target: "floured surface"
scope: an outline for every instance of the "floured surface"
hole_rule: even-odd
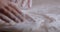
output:
[[[36,23],[39,23],[37,24],[39,26],[39,25],[41,26],[43,23],[42,22],[45,22],[46,25],[48,25],[46,26],[48,28],[46,29],[47,31],[44,30],[46,28],[41,28],[42,32],[60,32],[60,4],[59,4],[60,3],[60,0],[51,0],[49,1],[49,0],[46,0],[45,3],[44,0],[39,0],[43,2],[40,2],[41,3],[36,5],[36,4],[34,4],[35,6],[32,7],[31,9],[28,10],[23,10],[24,13],[29,14],[36,21]],[[49,23],[49,20],[52,20],[52,22],[51,23]],[[49,17],[49,18],[46,18],[46,17]],[[46,21],[44,21],[46,19]],[[38,2],[38,0],[37,1]],[[45,16],[44,16],[45,15]],[[49,18],[50,18],[50,19]],[[43,29],[43,30],[42,30]]]

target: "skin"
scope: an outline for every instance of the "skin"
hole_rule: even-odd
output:
[[[0,29],[3,28],[4,26],[7,26],[8,27],[11,28],[11,26],[15,25],[16,23],[20,23],[24,21],[24,16],[22,15],[23,13],[20,10],[18,10],[18,8],[15,7],[15,5],[11,5],[15,3],[10,2],[6,0],[6,2],[4,2],[5,0],[0,0]],[[11,4],[12,3],[12,4]]]
[[[15,3],[12,2],[7,0],[0,0],[0,30],[2,30],[2,27],[4,29],[3,27],[5,27],[5,26],[8,27],[9,29],[13,29],[14,32],[15,30],[18,31],[18,30],[15,29],[13,26],[19,23],[22,23],[25,22],[25,20],[31,21],[32,20],[32,22],[35,22],[33,19],[26,14],[25,17],[24,14],[21,12],[21,10],[19,10],[19,8],[16,7]],[[20,31],[20,30],[19,31]]]

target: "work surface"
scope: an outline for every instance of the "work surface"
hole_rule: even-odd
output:
[[[60,0],[34,0],[36,1],[33,0],[33,5],[31,9],[25,10],[21,10],[25,13],[28,14],[39,23],[40,21],[41,25],[43,21],[44,23],[44,19],[47,19],[46,24],[47,22],[47,26],[50,28],[48,28],[49,32],[60,32],[59,29],[60,31]],[[52,20],[52,22],[50,23],[47,21]]]

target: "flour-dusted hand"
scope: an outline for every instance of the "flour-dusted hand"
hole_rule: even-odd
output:
[[[13,7],[14,3],[13,5],[9,2],[8,1],[4,2],[4,0],[0,0],[0,25],[1,27],[8,26],[6,27],[11,26],[12,26],[16,24],[16,23],[20,23],[23,22],[24,18],[21,11],[19,11],[17,7],[16,9],[14,5]]]
[[[29,16],[25,14],[23,14],[19,8],[14,5],[16,4],[12,2],[8,2],[5,4],[3,3],[5,2],[1,3],[0,12],[0,20],[1,18],[0,22],[2,22],[1,26],[2,25],[4,24],[5,25],[1,27],[8,27],[9,29],[14,28],[15,28],[20,31],[20,30],[24,31],[23,32],[27,30],[28,31],[29,31],[33,28],[30,26],[33,26],[35,22],[36,21],[32,20],[34,19]],[[7,25],[8,24],[10,25]],[[11,26],[12,26],[12,27],[11,28]],[[24,30],[22,30],[22,29],[23,29]]]
[[[8,4],[1,7],[3,9],[0,9],[1,11],[0,13],[2,13],[8,16],[12,19],[15,19],[13,20],[17,22],[20,21],[18,20],[23,21],[23,16],[21,11],[18,11],[18,8],[16,8],[10,4],[8,2]],[[4,11],[2,11],[2,10],[3,10]]]

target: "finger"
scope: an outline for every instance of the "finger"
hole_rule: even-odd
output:
[[[16,11],[22,15],[23,15],[23,14],[19,8],[17,7],[15,3],[11,2],[10,2],[7,4],[16,10]]]
[[[21,15],[19,16],[23,16],[23,12],[15,5],[12,4],[15,4],[11,2],[10,1],[8,5],[13,9]]]
[[[19,22],[21,21],[13,14],[6,9],[6,8],[3,7],[1,8],[5,10],[1,12],[5,13],[4,14],[13,20],[18,23]]]
[[[4,14],[0,13],[0,18],[4,20],[5,20],[5,23],[7,21],[11,24],[15,24],[15,22],[6,16]]]
[[[21,16],[23,15],[18,12],[16,11],[19,11],[14,8],[13,7],[13,6],[8,5],[10,6],[6,5],[8,6],[4,8],[9,8],[7,9],[11,12],[22,21],[20,22],[23,22],[24,18],[25,17]]]
[[[10,22],[8,23],[12,25],[16,23],[11,19],[4,15],[5,14],[0,13],[0,18],[6,21],[5,22],[7,21],[8,22]]]
[[[6,23],[4,20],[0,19],[0,25],[9,25],[9,23]]]

